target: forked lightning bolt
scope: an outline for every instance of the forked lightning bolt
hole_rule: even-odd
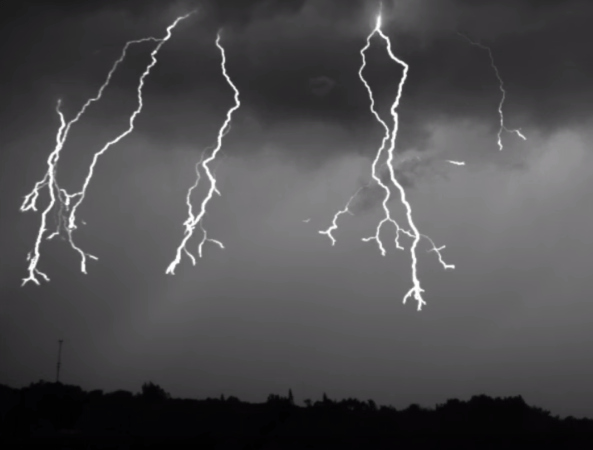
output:
[[[198,224],[203,234],[203,237],[198,246],[198,256],[202,258],[202,249],[204,244],[209,241],[224,249],[223,245],[220,241],[209,238],[203,224],[203,219],[206,213],[207,206],[215,193],[221,195],[216,186],[216,179],[210,170],[209,165],[216,157],[222,146],[222,140],[226,134],[230,131],[232,115],[234,111],[240,107],[239,92],[235,85],[232,82],[226,71],[226,58],[225,51],[220,42],[220,31],[217,35],[216,44],[221,53],[222,60],[221,65],[222,73],[228,83],[234,91],[234,98],[235,104],[228,110],[226,119],[219,131],[217,139],[217,144],[210,156],[205,160],[200,161],[196,166],[196,182],[189,188],[186,198],[189,216],[184,223],[185,231],[185,235],[181,243],[177,249],[175,259],[171,262],[166,271],[167,274],[174,274],[175,269],[180,262],[183,252],[187,255],[195,266],[196,262],[195,258],[187,248],[187,244]],[[191,195],[194,189],[197,188],[200,178],[198,167],[201,164],[210,182],[210,187],[208,193],[201,204],[201,208],[198,214],[194,216],[191,204]]]
[[[386,252],[380,237],[380,230],[385,223],[390,222],[395,226],[396,232],[395,244],[396,248],[403,250],[399,242],[400,232],[414,239],[411,249],[411,256],[412,262],[411,266],[413,286],[404,297],[403,301],[404,305],[408,298],[412,297],[418,302],[418,311],[426,303],[421,296],[423,291],[417,273],[417,260],[416,249],[421,238],[426,237],[433,246],[431,250],[437,253],[440,262],[445,269],[453,269],[455,266],[444,263],[440,252],[445,247],[437,247],[429,237],[420,233],[413,222],[411,206],[407,200],[405,191],[397,180],[393,166],[393,156],[398,128],[398,115],[396,111],[398,107],[408,72],[408,65],[394,55],[391,49],[391,40],[381,31],[382,19],[381,12],[377,17],[375,29],[368,35],[365,45],[360,52],[363,61],[359,71],[359,77],[367,90],[370,101],[370,109],[372,113],[383,128],[385,133],[380,147],[372,165],[372,177],[385,192],[385,196],[382,205],[386,217],[377,225],[376,235],[361,239],[366,242],[373,240],[377,242],[381,254],[385,256]],[[403,67],[403,75],[398,88],[398,93],[390,111],[395,125],[391,133],[387,125],[380,117],[375,108],[374,96],[370,87],[362,74],[366,64],[365,51],[371,46],[371,39],[376,33],[386,42],[388,53],[391,59]],[[387,161],[391,182],[396,186],[400,193],[400,198],[406,209],[408,221],[411,231],[402,228],[391,216],[388,206],[391,195],[389,187],[383,183],[378,173],[378,162],[389,140],[390,144],[387,150]],[[331,232],[337,228],[336,221],[339,216],[346,213],[350,213],[349,206],[358,191],[350,199],[346,207],[335,215],[332,226],[328,229],[318,233],[328,235],[334,245],[335,241]]]
[[[183,16],[179,17],[168,27],[166,36],[160,39],[152,37],[127,42],[119,58],[114,64],[109,72],[106,80],[100,88],[96,96],[88,100],[81,109],[71,121],[66,122],[60,108],[62,101],[58,101],[56,110],[59,116],[61,124],[56,137],[56,145],[47,161],[48,169],[43,179],[36,183],[33,189],[25,198],[20,210],[24,212],[30,210],[37,211],[36,202],[42,189],[47,186],[51,201],[41,215],[41,222],[33,250],[27,257],[29,264],[28,268],[29,276],[23,279],[23,285],[30,281],[40,284],[36,275],[49,282],[49,277],[38,269],[41,242],[47,229],[47,217],[57,202],[58,206],[57,230],[46,238],[51,239],[60,234],[63,229],[66,233],[71,247],[81,255],[81,272],[86,273],[86,257],[97,260],[98,258],[83,251],[74,243],[72,233],[76,228],[76,211],[84,199],[87,188],[93,175],[98,158],[108,149],[133,131],[135,119],[143,108],[142,93],[145,79],[157,61],[156,57],[162,45],[170,39],[172,31],[180,21],[192,15],[195,10]],[[72,125],[78,121],[90,105],[101,98],[105,89],[109,84],[113,74],[117,68],[124,60],[128,49],[131,45],[145,42],[158,42],[157,46],[151,53],[151,62],[141,76],[137,90],[139,105],[130,118],[128,129],[115,139],[109,142],[98,152],[94,156],[88,174],[80,191],[70,194],[57,183],[56,173],[60,154]],[[69,217],[66,216],[66,211],[70,211]],[[75,202],[71,208],[71,201]]]
[[[497,143],[500,151],[503,151],[502,136],[502,132],[505,131],[509,133],[514,133],[522,139],[526,141],[526,137],[521,133],[520,129],[508,129],[504,124],[503,107],[506,97],[503,80],[495,63],[492,51],[490,48],[478,42],[473,41],[462,33],[458,32],[456,33],[467,40],[470,44],[481,48],[487,51],[489,55],[491,66],[493,69],[499,82],[499,88],[502,94],[498,109],[500,120],[500,127],[497,135],[498,139]]]
[[[349,208],[352,202],[357,196],[363,188],[361,187],[351,196],[346,205],[344,209],[337,212],[334,217],[331,225],[328,229],[323,231],[319,231],[320,234],[324,234],[328,236],[332,242],[332,246],[335,245],[336,241],[332,234],[332,231],[338,228],[337,224],[337,220],[340,216],[344,214],[348,214],[353,215]]]

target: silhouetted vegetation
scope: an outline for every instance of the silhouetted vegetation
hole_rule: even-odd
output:
[[[243,402],[235,397],[199,400],[173,398],[161,387],[151,382],[145,383],[138,394],[120,390],[111,393],[95,390],[87,393],[75,386],[40,381],[18,390],[0,384],[0,448],[77,448],[100,449],[139,448],[172,448],[299,449],[454,449],[539,449],[546,448],[569,449],[593,449],[593,420],[553,417],[547,410],[527,405],[521,397],[493,398],[482,395],[472,397],[469,401],[449,400],[433,409],[426,409],[414,404],[400,411],[390,406],[377,406],[373,400],[363,401],[351,398],[338,401],[330,400],[325,393],[320,401],[305,400],[305,406],[296,406],[291,389],[285,396],[271,394],[265,403],[253,404]]]

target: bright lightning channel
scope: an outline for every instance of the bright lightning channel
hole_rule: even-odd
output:
[[[374,236],[363,238],[364,243],[375,240],[383,257],[387,253],[380,238],[381,227],[388,222],[392,223],[396,229],[395,247],[401,250],[405,249],[399,243],[400,232],[414,239],[411,249],[411,256],[412,262],[411,266],[413,286],[404,296],[403,303],[405,304],[408,298],[412,297],[417,301],[419,312],[425,303],[422,297],[423,289],[417,274],[417,261],[416,249],[421,237],[425,237],[431,242],[433,247],[428,251],[433,251],[438,254],[439,261],[445,269],[453,269],[455,266],[444,263],[440,252],[445,247],[437,247],[429,237],[420,233],[413,222],[411,206],[406,198],[405,190],[397,180],[393,166],[393,156],[399,123],[397,110],[407,76],[409,67],[406,63],[395,56],[391,49],[391,40],[381,31],[382,19],[382,14],[378,13],[375,28],[367,37],[366,44],[361,50],[362,64],[359,70],[359,77],[366,88],[370,101],[370,110],[385,132],[382,143],[372,164],[372,177],[385,192],[385,196],[382,205],[386,216],[378,225]],[[396,98],[390,111],[395,124],[391,133],[387,125],[380,117],[375,108],[375,103],[372,90],[362,74],[366,64],[365,51],[371,46],[371,39],[376,33],[386,42],[388,53],[391,59],[403,67],[403,75],[400,81]],[[389,187],[383,183],[377,172],[378,163],[389,139],[391,143],[387,149],[388,156],[386,163],[388,167],[391,181],[399,190],[401,201],[405,206],[407,211],[407,217],[411,231],[402,228],[391,216],[388,206],[391,195]],[[346,207],[335,215],[331,227],[324,231],[319,231],[320,234],[326,234],[332,241],[332,245],[336,243],[331,232],[337,228],[336,221],[339,216],[347,213],[352,214],[348,208],[353,199],[361,189],[350,198]]]
[[[336,213],[333,219],[332,224],[328,229],[323,231],[319,231],[320,234],[324,234],[328,236],[332,242],[332,246],[334,246],[336,242],[335,238],[332,234],[333,231],[338,228],[337,220],[340,216],[344,214],[348,214],[353,215],[349,208],[352,202],[357,196],[362,189],[363,188],[359,188],[350,198],[347,203],[344,209],[341,210]]]
[[[203,224],[203,219],[206,213],[206,209],[208,204],[212,198],[214,193],[221,195],[216,186],[216,178],[211,172],[208,165],[215,159],[222,146],[222,140],[226,134],[230,131],[232,115],[241,105],[239,98],[239,91],[233,83],[227,73],[226,66],[226,56],[225,51],[220,43],[221,33],[219,30],[216,40],[216,45],[220,51],[222,59],[221,64],[221,69],[224,77],[234,92],[234,98],[235,104],[228,110],[226,119],[219,131],[217,139],[217,144],[209,157],[201,163],[202,166],[210,182],[210,188],[201,205],[200,212],[196,215],[193,214],[193,210],[191,206],[191,195],[193,191],[198,185],[200,178],[198,171],[199,162],[196,166],[197,180],[189,189],[186,198],[186,202],[189,216],[184,223],[185,230],[185,234],[177,250],[175,258],[170,264],[166,270],[167,274],[174,275],[175,269],[180,262],[183,252],[189,257],[194,266],[197,260],[187,248],[187,244],[198,224],[203,234],[203,237],[198,246],[198,256],[202,258],[202,249],[204,244],[209,241],[224,249],[224,245],[219,241],[208,237],[207,232]]]
[[[500,127],[497,136],[497,143],[500,151],[503,151],[502,136],[502,132],[505,131],[509,133],[514,133],[522,139],[527,141],[527,138],[521,133],[520,129],[509,129],[504,124],[503,107],[506,97],[506,92],[504,88],[504,84],[497,66],[496,66],[491,48],[480,43],[473,41],[465,35],[458,31],[457,34],[464,38],[471,44],[487,51],[489,55],[491,66],[493,69],[499,82],[499,88],[502,94],[498,109],[500,120]]]
[[[33,250],[26,256],[29,263],[28,270],[29,276],[23,279],[23,285],[30,281],[40,285],[37,275],[47,281],[51,279],[37,267],[40,257],[40,246],[47,228],[47,216],[58,201],[59,206],[57,229],[46,239],[51,239],[60,234],[62,230],[66,231],[71,247],[81,255],[81,271],[86,274],[86,258],[97,260],[98,258],[81,250],[73,241],[72,232],[77,228],[75,212],[84,199],[87,188],[93,175],[95,166],[99,157],[110,147],[118,142],[133,131],[135,119],[143,108],[142,93],[144,81],[152,68],[157,62],[156,57],[162,45],[170,39],[172,31],[180,21],[185,19],[197,11],[193,11],[185,15],[178,17],[167,29],[167,35],[160,39],[152,37],[129,41],[125,45],[121,54],[110,70],[106,80],[100,88],[96,96],[88,100],[74,118],[67,123],[60,109],[62,100],[58,100],[56,110],[60,119],[60,125],[56,139],[56,146],[47,160],[48,169],[42,180],[38,181],[31,192],[26,196],[20,210],[24,212],[30,210],[37,211],[36,203],[42,188],[47,187],[50,196],[50,200],[48,205],[41,215],[41,222]],[[126,57],[127,51],[131,45],[144,42],[158,42],[157,46],[151,53],[151,62],[141,76],[137,90],[139,106],[133,113],[129,121],[129,127],[126,131],[103,147],[94,157],[81,191],[71,194],[59,186],[56,178],[57,166],[60,154],[72,125],[78,121],[90,105],[101,98],[105,89],[109,84],[113,74]],[[65,214],[70,208],[70,204],[73,199],[77,199],[67,218]]]
[[[464,166],[465,164],[466,163],[462,161],[448,160],[447,161],[448,163],[459,166]]]

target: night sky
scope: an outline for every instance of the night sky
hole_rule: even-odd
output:
[[[370,113],[368,95],[358,76],[361,49],[374,26],[379,2],[351,0],[119,1],[2,1],[0,43],[0,382],[18,387],[41,379],[54,380],[58,338],[64,340],[61,381],[91,389],[138,391],[145,380],[157,383],[174,396],[201,398],[233,395],[248,401],[264,401],[270,393],[294,392],[295,400],[354,397],[402,408],[414,403],[430,407],[449,398],[516,395],[555,414],[593,417],[593,365],[590,360],[593,308],[590,262],[593,257],[593,132],[593,60],[591,56],[593,3],[587,0],[384,0],[383,30],[391,39],[394,53],[410,66],[400,105],[395,170],[407,193],[418,229],[433,239],[456,270],[443,270],[426,239],[418,247],[418,269],[427,305],[418,312],[415,300],[401,301],[411,286],[410,238],[401,238],[405,251],[395,249],[393,227],[381,229],[387,253],[383,258],[374,242],[364,243],[382,217],[380,190],[366,188],[338,222],[335,245],[317,231],[326,229],[354,192],[370,180],[371,164],[384,132]],[[62,239],[43,241],[39,267],[52,281],[21,286],[40,223],[40,213],[19,211],[24,197],[45,174],[60,122],[55,109],[59,98],[67,121],[96,93],[127,40],[162,36],[175,18],[197,7],[198,12],[177,25],[145,82],[143,110],[132,133],[102,156],[77,217],[76,244],[100,259],[87,261],[88,275],[80,272],[80,256]],[[57,168],[60,184],[71,192],[80,189],[94,153],[124,130],[137,103],[136,87],[155,43],[134,45],[103,95],[73,127]],[[183,236],[187,190],[195,181],[194,167],[204,149],[213,145],[234,96],[222,74],[215,39],[220,28],[229,72],[242,101],[214,165],[221,195],[212,199],[204,223],[210,237],[224,242],[225,250],[209,242],[194,267],[186,256],[172,276],[164,274]],[[387,120],[403,69],[389,58],[383,40],[374,37],[364,73],[374,92],[379,112]],[[490,47],[506,89],[505,126],[520,129],[528,140],[503,132],[503,152],[497,146],[501,92],[486,50],[470,45],[457,31]],[[393,189],[392,214],[403,226],[407,224],[397,191]],[[192,199],[197,208],[208,187],[205,178]],[[198,229],[188,248],[195,252],[202,235]],[[50,197],[43,191],[37,209],[44,210]],[[466,161],[466,166],[451,165],[446,160]]]

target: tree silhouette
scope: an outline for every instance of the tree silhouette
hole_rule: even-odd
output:
[[[158,385],[151,382],[142,384],[142,395],[141,393],[142,398],[150,402],[159,401],[170,399],[170,395],[164,389]]]
[[[293,391],[289,389],[286,396],[270,394],[267,405],[246,403],[232,396],[222,403],[218,398],[201,400],[191,399],[173,399],[159,386],[151,382],[144,383],[138,396],[122,390],[104,394],[99,390],[84,392],[79,387],[54,383],[40,382],[21,389],[15,389],[0,385],[0,448],[93,448],[99,450],[114,448],[114,437],[125,448],[189,448],[188,443],[194,448],[214,443],[207,448],[334,448],[338,449],[437,448],[450,449],[485,448],[505,450],[534,448],[593,449],[593,420],[570,418],[562,420],[543,409],[527,405],[521,397],[492,398],[485,395],[474,396],[468,402],[451,399],[431,410],[414,403],[401,412],[390,406],[379,406],[372,400],[363,401],[353,398],[332,401],[324,393],[322,401],[303,400],[306,407],[295,406]],[[3,445],[7,441],[16,445]]]

